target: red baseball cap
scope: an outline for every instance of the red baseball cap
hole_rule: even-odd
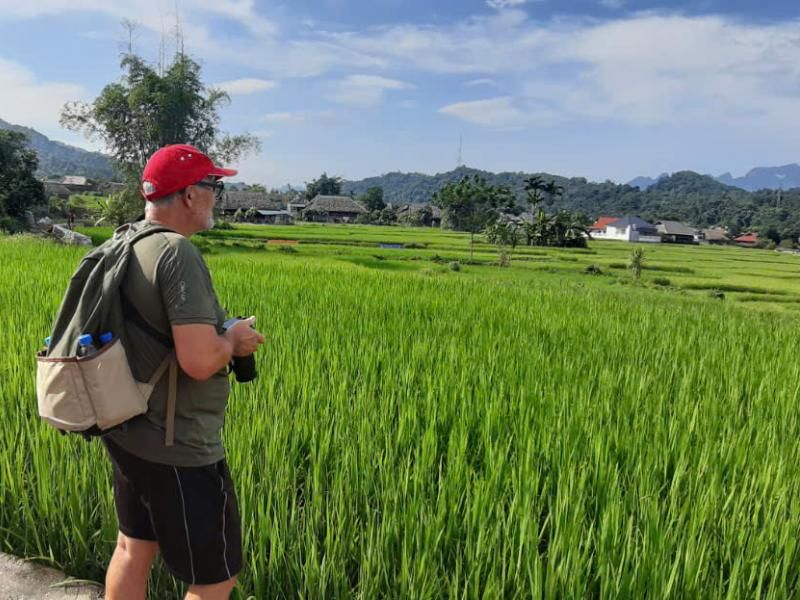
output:
[[[144,169],[142,179],[142,194],[146,200],[151,201],[162,198],[209,177],[223,177],[237,174],[236,170],[222,168],[215,166],[209,157],[193,146],[184,144],[176,144],[163,147],[156,151],[149,159]]]

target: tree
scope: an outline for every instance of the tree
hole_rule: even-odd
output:
[[[634,276],[637,281],[640,279],[641,272],[644,266],[645,259],[644,252],[643,248],[635,248],[632,253],[629,262],[628,268],[633,272]]]
[[[261,184],[252,184],[248,186],[248,191],[258,193],[262,193],[266,194],[267,190],[265,186]]]
[[[458,182],[447,184],[433,195],[432,203],[443,210],[444,216],[450,228],[470,232],[470,262],[473,257],[474,235],[493,223],[504,209],[513,210],[514,199],[509,189],[504,186],[489,186],[483,178],[476,176],[465,176]]]
[[[98,97],[91,103],[71,102],[62,107],[61,124],[70,130],[83,132],[90,139],[103,141],[128,185],[128,193],[123,196],[126,211],[122,221],[141,212],[143,202],[139,192],[141,173],[149,157],[159,148],[172,143],[187,143],[195,146],[216,160],[226,163],[234,162],[247,153],[258,150],[260,145],[257,138],[249,134],[230,135],[220,131],[218,110],[231,101],[229,95],[223,91],[205,86],[202,81],[200,65],[181,50],[176,53],[171,64],[164,70],[153,68],[130,50],[121,59],[122,81],[105,86]]]
[[[377,186],[369,188],[365,194],[359,198],[359,199],[369,211],[382,211],[386,206],[383,197],[383,188]]]
[[[251,207],[247,209],[244,215],[244,222],[255,222],[258,218],[259,214],[257,209],[255,207]]]
[[[342,178],[338,177],[328,177],[325,171],[321,176],[309,183],[306,183],[306,188],[305,199],[311,200],[318,195],[341,195]]]
[[[44,185],[34,176],[38,163],[36,153],[26,147],[27,138],[23,133],[7,130],[0,130],[0,228],[11,230],[19,230],[24,228],[25,213],[36,205],[45,205]]]
[[[498,252],[500,266],[507,266],[510,264],[514,251],[520,240],[520,229],[518,224],[512,221],[496,221],[486,228],[485,233],[489,242],[496,245]]]

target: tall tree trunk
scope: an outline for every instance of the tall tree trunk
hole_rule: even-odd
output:
[[[472,263],[473,259],[473,254],[474,236],[474,232],[470,232],[470,248],[469,246],[470,252],[470,263]]]

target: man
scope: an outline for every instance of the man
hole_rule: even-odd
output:
[[[137,230],[159,224],[173,231],[150,234],[135,244],[121,289],[130,311],[138,313],[138,319],[126,319],[131,367],[135,378],[146,382],[174,346],[179,367],[173,444],[168,446],[165,441],[168,377],[162,378],[150,398],[147,413],[135,418],[103,437],[113,466],[115,503],[120,526],[117,545],[106,573],[106,600],[145,599],[149,570],[158,551],[171,574],[190,585],[186,599],[228,599],[242,565],[240,522],[234,489],[224,455],[221,434],[229,386],[226,369],[233,357],[253,354],[265,338],[252,327],[255,317],[239,322],[224,332],[225,311],[220,307],[204,259],[189,240],[192,234],[211,228],[216,197],[222,190],[220,178],[237,172],[216,167],[208,157],[190,145],[170,145],[155,152],[144,168],[142,190],[146,203],[145,220],[134,225]]]

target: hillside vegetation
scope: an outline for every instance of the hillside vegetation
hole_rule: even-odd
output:
[[[713,178],[688,171],[682,171],[661,179],[655,185],[644,191],[630,185],[590,182],[583,178],[567,178],[544,173],[536,174],[563,187],[563,195],[554,202],[552,207],[581,211],[593,218],[601,215],[616,216],[634,214],[650,220],[662,219],[683,221],[697,227],[726,226],[735,234],[752,229],[776,241],[800,238],[800,188],[786,191],[766,190],[750,192],[720,183]],[[415,173],[392,173],[355,182],[345,181],[342,186],[343,193],[365,194],[370,187],[382,187],[385,201],[396,203],[429,201],[434,193],[447,184],[459,181],[466,175],[480,175],[491,185],[508,185],[521,203],[525,196],[525,180],[535,174],[516,172],[493,173],[464,167],[452,171],[431,176]]]

